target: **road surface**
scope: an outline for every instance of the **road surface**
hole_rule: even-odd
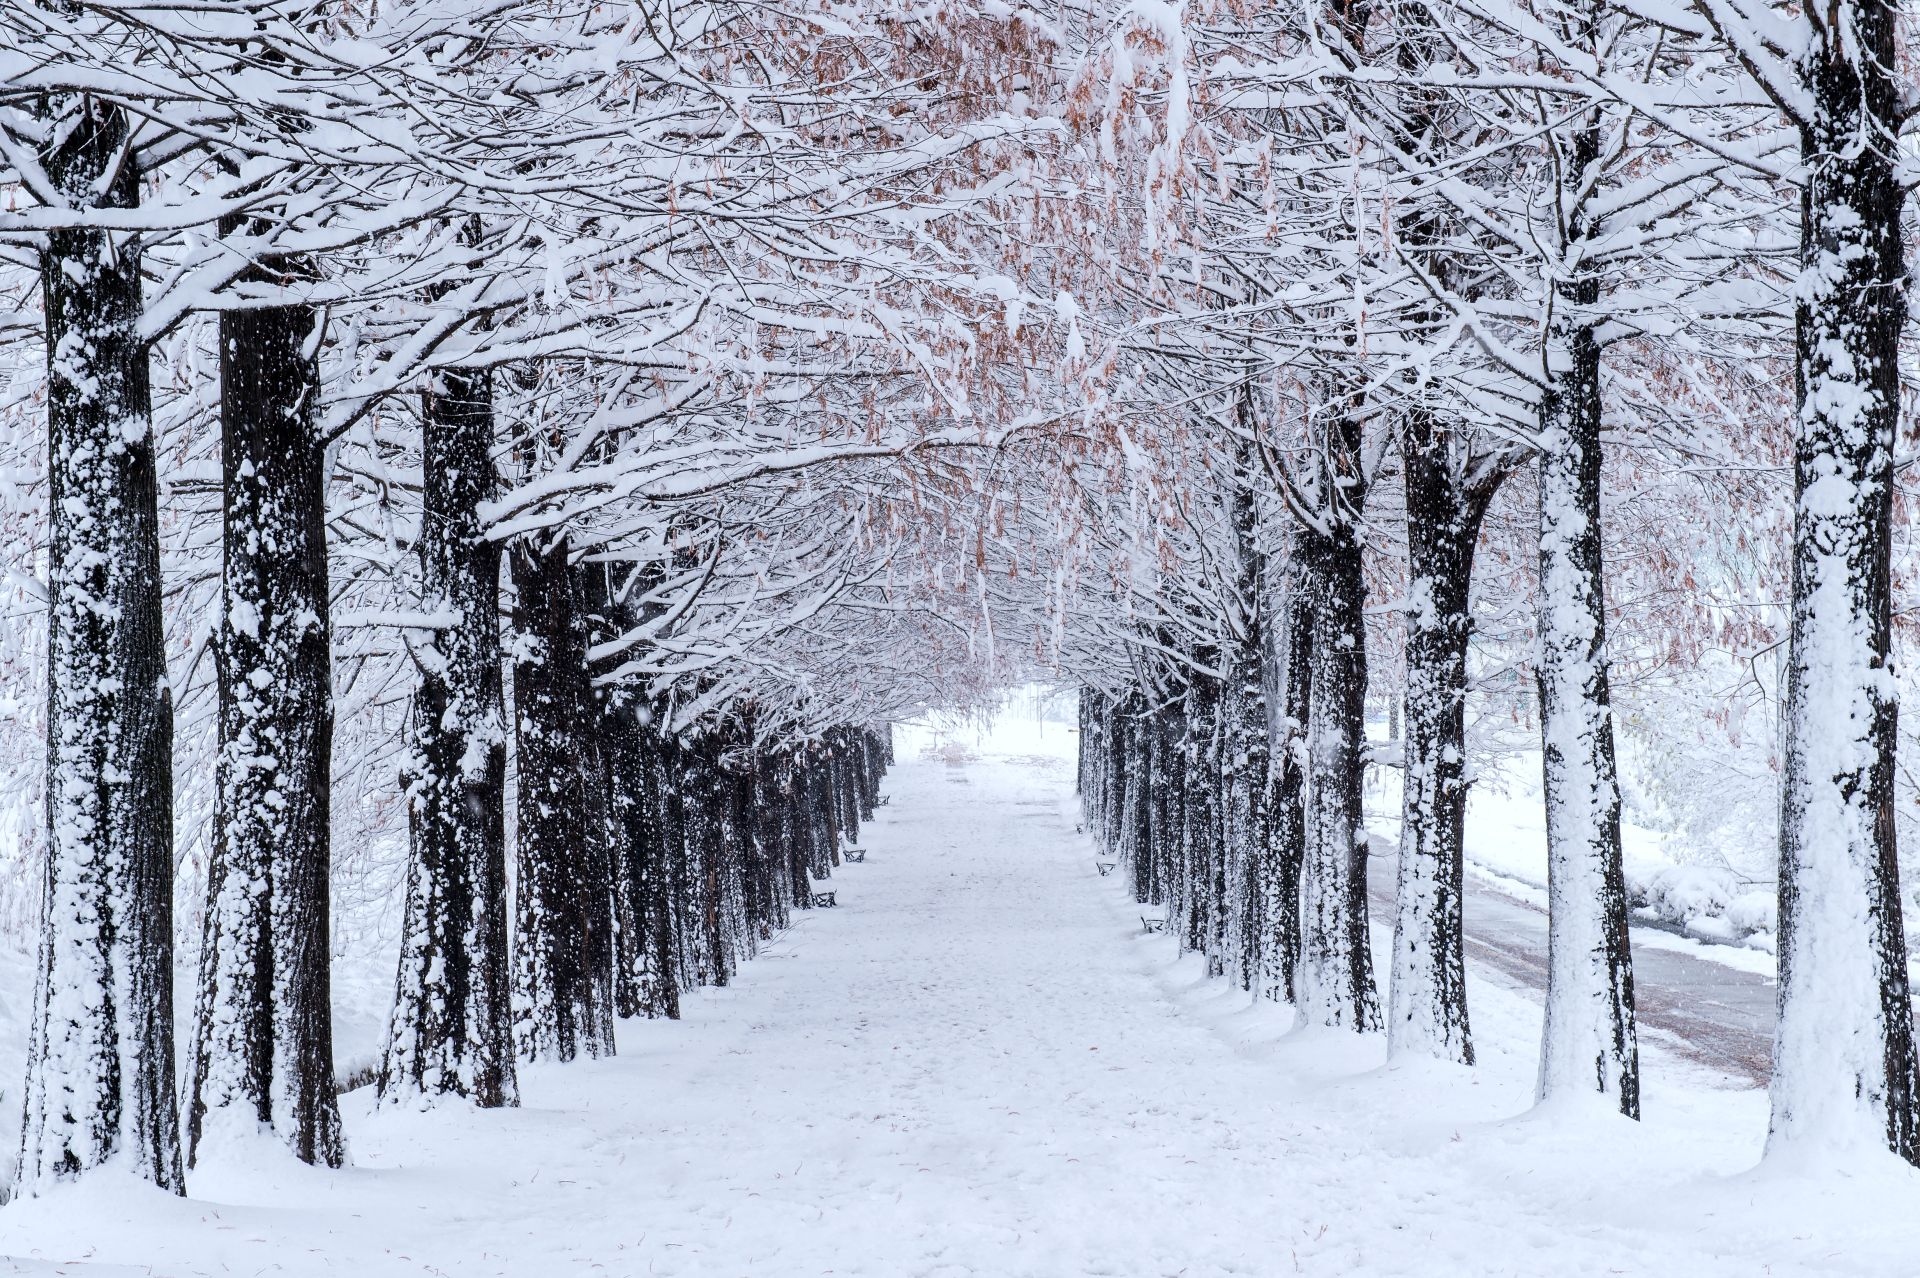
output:
[[[1771,1042],[1775,1013],[1775,983],[1769,978],[1662,946],[1634,944],[1633,969],[1637,1021],[1644,1038],[1651,1031],[1667,1038],[1669,1047],[1701,1063],[1762,1086],[1769,1080]],[[1545,990],[1548,917],[1543,909],[1509,896],[1469,873],[1464,912],[1468,963],[1494,968],[1515,983],[1535,990]],[[1390,926],[1394,915],[1396,858],[1392,845],[1377,840],[1370,862],[1369,887],[1374,920]],[[1636,939],[1655,930],[1634,926]]]

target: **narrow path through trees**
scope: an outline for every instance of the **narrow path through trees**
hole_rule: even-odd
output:
[[[926,757],[905,737],[888,804],[863,837],[870,857],[836,876],[841,908],[806,912],[728,987],[690,993],[683,1022],[623,1020],[616,1058],[525,1067],[521,1110],[374,1108],[369,1088],[341,1098],[357,1165],[337,1172],[288,1164],[203,1172],[187,1202],[107,1176],[11,1208],[5,1250],[46,1262],[71,1261],[74,1208],[95,1212],[90,1260],[174,1274],[249,1272],[307,1254],[362,1277],[544,1273],[809,1275],[1326,1274],[1750,1273],[1754,1272],[1895,1273],[1896,1230],[1828,1262],[1769,1182],[1726,1176],[1752,1165],[1766,1121],[1762,1092],[1726,1089],[1650,1042],[1646,1124],[1581,1110],[1528,1120],[1539,1007],[1468,956],[1482,1061],[1474,1070],[1422,1060],[1382,1069],[1383,1037],[1288,1029],[1288,1008],[1259,1006],[1140,928],[1123,882],[1098,876],[1088,842],[1075,834],[1070,761],[1031,753]],[[1887,1207],[1870,1175],[1841,1213]],[[1702,1212],[1726,1217],[1703,1235]]]

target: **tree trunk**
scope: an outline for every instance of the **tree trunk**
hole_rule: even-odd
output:
[[[1227,682],[1223,705],[1222,789],[1225,796],[1230,969],[1242,989],[1260,989],[1271,934],[1264,914],[1269,895],[1265,877],[1273,868],[1267,853],[1270,842],[1267,782],[1271,766],[1266,703],[1264,598],[1265,559],[1259,544],[1259,513],[1253,484],[1256,464],[1244,445],[1237,460],[1232,506],[1236,576],[1232,634],[1227,652]]]
[[[515,979],[515,1037],[521,1058],[569,1061],[582,1054],[595,1058],[613,1053],[611,876],[607,862],[603,773],[592,728],[598,713],[588,681],[586,633],[577,575],[571,568],[565,539],[543,552],[523,540],[510,553],[516,590],[514,683],[518,772]]]
[[[794,750],[785,756],[778,770],[778,793],[789,863],[789,876],[793,902],[800,908],[812,908],[810,863],[812,844],[805,800],[804,763],[802,753]]]
[[[1301,947],[1296,976],[1297,1006],[1308,1023],[1365,1030],[1379,1029],[1380,1017],[1369,948],[1366,839],[1361,810],[1366,679],[1362,550],[1356,526],[1348,519],[1337,519],[1311,552],[1315,562],[1306,575],[1313,589],[1312,663],[1305,733],[1308,801],[1300,883]]]
[[[506,755],[499,616],[500,548],[485,536],[478,509],[495,494],[493,385],[490,371],[454,370],[440,374],[423,402],[424,515],[420,545],[424,606],[444,623],[415,657],[420,677],[410,718],[411,754],[401,778],[409,801],[411,851],[395,998],[379,1085],[379,1097],[393,1102],[455,1093],[484,1108],[518,1104],[512,1025],[504,812]]]
[[[1856,6],[1817,12],[1804,61],[1802,270],[1796,318],[1796,500],[1779,860],[1779,980],[1768,1154],[1820,1146],[1841,1150],[1879,1141],[1910,1161],[1920,1161],[1913,1034],[1893,812],[1897,709],[1890,659],[1890,541],[1906,273],[1897,139],[1904,116],[1893,6]]]
[[[138,334],[143,302],[139,256],[101,230],[50,232],[41,261],[48,371],[49,529],[48,841],[42,929],[27,1060],[23,1133],[16,1193],[116,1160],[164,1189],[183,1192],[174,1074],[172,995],[172,715],[162,630],[156,483],[147,348]],[[42,114],[57,123],[58,144],[41,157],[47,177],[78,207],[133,208],[139,203],[139,176],[122,155],[129,124],[120,110],[85,98],[61,96],[44,103]]]
[[[319,378],[313,308],[293,304],[229,311],[220,317],[224,505],[222,610],[215,648],[219,701],[216,794],[189,1115],[189,1162],[197,1160],[203,1137],[237,1138],[256,1126],[273,1128],[301,1160],[338,1167],[345,1159],[332,1058],[329,892],[332,705],[324,454],[314,432]],[[283,262],[254,268],[256,282],[271,284],[299,276],[301,266]]]
[[[689,919],[694,923],[690,957],[696,985],[726,986],[731,978],[729,953],[723,929],[723,868],[721,864],[721,796],[712,740],[703,737],[689,744],[684,785],[684,827],[690,886]],[[824,808],[832,805],[833,799],[823,757],[816,799]]]
[[[1464,818],[1467,795],[1465,717],[1471,623],[1469,593],[1475,549],[1491,486],[1470,490],[1465,441],[1438,425],[1430,411],[1417,407],[1406,418],[1402,448],[1409,563],[1403,753],[1403,811],[1399,853],[1396,921],[1387,1022],[1390,1053],[1408,1052],[1473,1064],[1466,994],[1462,902],[1464,887]]]
[[[1155,738],[1153,831],[1155,875],[1152,901],[1162,906],[1171,917],[1180,892],[1178,877],[1180,870],[1181,839],[1185,821],[1184,768],[1181,761],[1181,738],[1183,718],[1178,702],[1169,701],[1160,693],[1162,704],[1156,712],[1153,728]]]
[[[1549,862],[1549,957],[1538,1097],[1594,1091],[1615,1099],[1621,1114],[1639,1117],[1638,1060],[1613,735],[1607,676],[1600,512],[1600,353],[1590,328],[1577,327],[1552,341],[1561,348],[1550,355],[1555,380],[1542,402],[1539,482],[1541,580],[1539,681]]]
[[[1191,675],[1187,692],[1184,749],[1185,763],[1183,849],[1183,947],[1209,956],[1213,953],[1210,933],[1214,919],[1212,895],[1219,775],[1214,748],[1219,695],[1218,681],[1195,670]]]
[[[1305,851],[1305,734],[1312,680],[1313,592],[1306,565],[1297,558],[1284,575],[1283,601],[1274,633],[1265,650],[1269,747],[1266,844],[1263,851],[1261,915],[1268,930],[1260,985],[1269,1000],[1295,1002],[1300,946],[1301,874]]]
[[[659,769],[650,725],[642,721],[644,706],[635,702],[631,691],[613,694],[601,736],[606,753],[611,813],[616,924],[618,931],[616,1009],[621,1016],[677,1017],[678,1007],[671,956],[672,939],[667,904],[670,877],[658,797]]]
[[[670,721],[664,706],[656,706],[656,731],[654,737],[655,808],[661,842],[662,893],[665,899],[663,923],[672,987],[675,991],[676,1011],[670,1014],[677,1019],[677,992],[691,987],[693,970],[690,958],[692,930],[689,879],[686,854],[685,801],[686,753],[677,737],[668,736],[657,726]]]
[[[1136,903],[1147,904],[1152,896],[1154,852],[1152,833],[1152,813],[1156,780],[1152,759],[1152,741],[1155,734],[1155,724],[1145,697],[1136,693],[1132,698],[1128,738],[1129,784],[1124,839],[1128,856],[1127,867]]]

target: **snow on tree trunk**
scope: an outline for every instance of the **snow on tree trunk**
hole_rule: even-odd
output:
[[[1184,839],[1187,822],[1183,738],[1184,713],[1179,701],[1170,701],[1158,713],[1159,750],[1156,776],[1160,798],[1155,835],[1157,843],[1156,864],[1160,873],[1160,901],[1169,920],[1177,918],[1179,902],[1183,901]]]
[[[1464,443],[1441,426],[1428,409],[1416,408],[1406,418],[1401,451],[1407,516],[1408,564],[1402,815],[1394,943],[1387,1016],[1389,1053],[1410,1052],[1468,1064],[1473,1062],[1466,995],[1462,907],[1466,797],[1465,718],[1470,634],[1469,591],[1475,547],[1487,500],[1468,488],[1462,464]]]
[[[791,828],[788,813],[780,792],[779,777],[783,765],[777,753],[761,752],[757,756],[749,801],[755,809],[755,834],[764,882],[764,919],[769,929],[783,929],[790,924],[793,895],[791,881]]]
[[[1191,671],[1186,696],[1184,810],[1182,869],[1184,914],[1181,920],[1184,947],[1210,957],[1215,953],[1210,932],[1214,922],[1212,893],[1217,824],[1218,772],[1214,730],[1219,700],[1219,682],[1208,674]],[[1217,975],[1210,962],[1209,975]]]
[[[1147,759],[1147,739],[1151,726],[1144,697],[1137,688],[1129,686],[1115,716],[1124,719],[1123,735],[1113,742],[1120,754],[1115,765],[1125,772],[1120,793],[1121,808],[1111,818],[1112,832],[1110,852],[1132,886],[1140,877],[1143,867],[1150,864],[1152,854],[1145,842],[1151,823],[1149,811],[1152,801],[1152,776]]]
[[[1209,731],[1202,745],[1207,794],[1202,893],[1205,912],[1202,945],[1208,976],[1226,976],[1230,904],[1228,872],[1228,793],[1224,771],[1229,688],[1225,679],[1211,681]],[[1218,661],[1217,653],[1208,654]]]
[[[811,842],[805,804],[801,757],[796,751],[785,755],[776,772],[775,783],[789,868],[788,873],[793,904],[800,908],[812,908],[810,860]]]
[[[858,791],[854,740],[850,729],[837,732],[838,739],[834,749],[834,775],[840,803],[839,812],[844,842],[849,846],[857,846],[861,819]]]
[[[690,916],[698,921],[692,956],[697,985],[727,986],[733,973],[724,925],[724,876],[721,815],[723,799],[712,740],[700,738],[691,744],[685,787],[685,832],[691,881]],[[818,802],[830,810],[834,805],[833,787],[824,751],[819,762]]]
[[[803,783],[805,790],[810,841],[812,845],[810,864],[813,877],[824,879],[830,877],[832,868],[838,865],[837,840],[821,752],[817,746],[807,750],[803,771]]]
[[[762,929],[769,915],[766,901],[758,825],[754,805],[752,753],[750,746],[737,749],[722,770],[724,807],[723,820],[732,871],[729,907],[731,916],[729,932],[738,958],[749,959],[757,956],[759,943],[768,933]],[[850,761],[848,771],[850,797],[858,798],[852,788],[853,767]],[[750,734],[741,734],[750,742]]]
[[[881,746],[878,736],[870,729],[862,729],[857,734],[860,756],[862,784],[860,798],[860,816],[863,821],[873,821],[876,812],[882,768],[881,759]]]
[[[678,992],[690,986],[692,969],[687,954],[689,927],[683,787],[685,774],[684,754],[677,739],[656,731],[653,740],[655,816],[659,828],[661,885],[665,915],[662,922],[673,1001],[668,1015],[677,1020],[679,1012]],[[656,711],[656,725],[669,720],[663,708]]]
[[[1284,575],[1284,596],[1264,656],[1268,719],[1269,759],[1266,844],[1263,853],[1261,914],[1268,931],[1259,983],[1267,998],[1294,1002],[1300,946],[1301,873],[1305,847],[1305,731],[1312,677],[1313,595],[1305,563],[1295,562]]]
[[[504,817],[506,759],[499,617],[500,548],[485,536],[478,511],[495,493],[493,377],[481,369],[441,373],[423,403],[424,516],[420,544],[424,606],[442,625],[414,654],[420,678],[410,718],[411,750],[401,778],[409,803],[411,849],[396,992],[379,1084],[380,1098],[397,1102],[454,1093],[484,1108],[518,1104],[512,1021]]]
[[[652,947],[650,979],[641,981],[642,1011],[645,1015],[679,1020],[681,1012],[675,957],[676,904],[671,853],[678,833],[668,827],[668,805],[662,792],[671,784],[668,752],[656,729],[648,734],[647,769],[650,799],[640,816],[644,829],[636,838],[646,838],[648,855],[644,865],[646,876],[644,903],[649,915],[645,922],[645,933]]]
[[[672,971],[670,917],[667,910],[668,874],[658,798],[653,791],[660,782],[650,724],[641,721],[647,709],[626,691],[610,699],[602,729],[610,794],[616,924],[618,929],[616,1004],[620,1016],[678,1017],[678,998]]]
[[[219,703],[215,809],[188,1113],[190,1163],[210,1147],[270,1127],[302,1161],[339,1167],[346,1157],[332,1059],[329,909],[332,705],[324,453],[313,428],[319,384],[314,309],[292,304],[230,311],[220,317],[222,451],[224,486],[222,604],[215,649]],[[299,273],[297,264],[277,263],[252,272],[260,284]]]
[[[1538,490],[1540,530],[1539,691],[1541,707],[1549,882],[1549,959],[1538,1095],[1543,1100],[1563,1094],[1600,1092],[1631,1118],[1639,1115],[1638,1059],[1612,723],[1607,677],[1600,513],[1600,353],[1591,329],[1576,327],[1550,335],[1549,367],[1555,380],[1542,401]],[[1575,301],[1594,302],[1590,281],[1575,285]]]
[[[1361,809],[1366,671],[1362,550],[1353,522],[1339,518],[1326,536],[1315,538],[1314,565],[1307,575],[1314,597],[1310,683],[1305,738],[1307,761],[1307,805],[1300,885],[1301,937],[1296,979],[1296,1004],[1307,1023],[1366,1031],[1380,1028],[1380,1015],[1368,948],[1367,849]]]
[[[1768,1154],[1884,1144],[1910,1161],[1920,1161],[1912,1020],[1896,856],[1893,802],[1897,707],[1890,657],[1890,543],[1899,387],[1899,339],[1906,316],[1899,133],[1904,117],[1893,6],[1846,5],[1814,12],[1802,61],[1802,263],[1796,315],[1797,392],[1796,499],[1779,854],[1779,982]]]
[[[28,1049],[22,1141],[15,1192],[32,1194],[48,1182],[114,1162],[172,1192],[183,1188],[174,1076],[172,993],[172,712],[162,636],[156,481],[146,346],[137,333],[143,298],[139,256],[105,231],[50,232],[42,254],[50,453],[47,849],[41,937]],[[59,95],[43,104],[58,141],[40,157],[47,177],[76,207],[133,208],[139,201],[139,177],[122,152],[129,126],[121,110],[86,98]]]
[[[1169,775],[1165,745],[1164,711],[1154,706],[1151,691],[1143,699],[1139,759],[1143,774],[1139,837],[1140,854],[1133,870],[1133,889],[1136,900],[1143,904],[1162,904],[1165,875],[1165,830],[1172,779]]]
[[[521,1059],[569,1061],[580,1055],[598,1057],[613,1054],[612,956],[613,952],[611,884],[604,827],[606,806],[593,727],[597,714],[587,672],[587,635],[578,576],[571,566],[565,538],[543,550],[524,540],[515,543],[510,554],[515,591],[514,691],[517,771],[514,1017],[516,1045]]]
[[[1228,913],[1226,966],[1236,983],[1247,990],[1255,987],[1266,941],[1263,909],[1265,898],[1262,876],[1267,867],[1263,853],[1269,843],[1266,808],[1268,764],[1265,713],[1256,648],[1252,653],[1237,650],[1229,666],[1222,703],[1222,797],[1225,857],[1225,877],[1222,906]]]
[[[1151,740],[1155,729],[1145,699],[1136,692],[1130,700],[1127,743],[1129,777],[1121,842],[1135,900],[1144,904],[1150,899],[1153,857],[1151,835],[1154,774],[1151,762]]]
[[[1233,625],[1226,659],[1227,674],[1222,716],[1222,773],[1230,907],[1229,966],[1238,985],[1251,991],[1260,988],[1271,931],[1264,916],[1269,894],[1264,877],[1271,872],[1268,790],[1270,769],[1263,604],[1265,561],[1259,547],[1258,509],[1253,482],[1256,466],[1250,449],[1241,444],[1231,505],[1235,572]]]

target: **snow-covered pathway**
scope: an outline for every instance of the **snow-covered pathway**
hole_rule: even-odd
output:
[[[1147,938],[1117,881],[1100,879],[1071,817],[1071,767],[1028,741],[924,757],[905,739],[888,806],[866,840],[871,860],[839,872],[840,910],[811,912],[727,989],[692,998],[684,1023],[624,1025],[619,1059],[529,1071],[521,1111],[369,1114],[366,1091],[347,1098],[356,1167],[332,1174],[277,1162],[201,1173],[184,1203],[110,1177],[0,1211],[0,1254],[21,1257],[23,1272],[416,1275],[951,1275],[1609,1274],[1908,1273],[1920,1242],[1920,1180],[1881,1161],[1848,1180],[1741,1174],[1757,1158],[1766,1112],[1758,1092],[1718,1090],[1690,1066],[1652,1055],[1645,1125],[1579,1112],[1526,1116],[1537,1008],[1518,993],[1481,981],[1472,989],[1481,1067],[1382,1066],[1382,1043],[1345,1034],[1286,1033],[1289,1015],[1208,983],[1161,938]]]

